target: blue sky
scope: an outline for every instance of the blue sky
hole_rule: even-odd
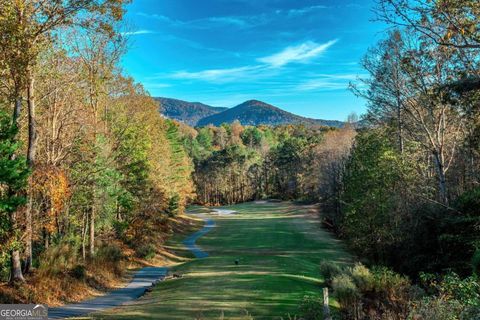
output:
[[[348,83],[366,75],[359,63],[368,48],[374,45],[382,36],[384,26],[377,22],[372,23],[374,0],[158,0],[135,0],[128,6],[126,34],[130,37],[130,47],[121,64],[127,73],[143,84],[152,96],[170,97],[190,101],[197,101],[216,106],[232,107],[250,99],[258,99],[300,115],[315,118],[345,120],[350,112],[361,114],[365,109],[365,102],[357,98],[347,89]]]

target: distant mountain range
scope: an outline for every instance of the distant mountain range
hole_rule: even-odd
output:
[[[168,98],[155,98],[160,104],[160,111],[164,116],[178,120],[193,126],[205,126],[210,124],[218,126],[224,123],[231,123],[237,120],[243,125],[258,125],[263,124],[267,125],[294,124],[303,124],[309,126],[319,125],[324,126],[341,127],[345,124],[341,121],[314,119],[299,116],[281,109],[277,107],[258,100],[249,100],[235,107],[231,108],[214,107],[197,102],[188,102],[180,100]]]
[[[167,117],[181,121],[191,126],[197,126],[198,121],[204,118],[221,112],[226,110],[229,108],[218,107],[214,107],[197,102],[188,102],[180,100],[169,98],[165,98],[159,97],[154,99],[160,102],[160,112]]]

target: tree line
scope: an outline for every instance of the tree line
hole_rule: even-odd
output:
[[[480,4],[476,1],[427,1],[383,0],[378,2],[376,9],[377,18],[391,27],[383,40],[369,50],[361,64],[370,76],[352,84],[352,90],[367,101],[368,109],[365,119],[366,127],[359,130],[349,154],[338,163],[341,174],[339,193],[333,197],[328,194],[322,196],[325,220],[367,264],[387,266],[409,277],[431,296],[422,299],[408,293],[406,281],[394,280],[388,295],[398,295],[398,300],[382,298],[393,305],[404,299],[404,307],[397,310],[397,317],[390,315],[391,319],[478,319],[480,307],[480,293],[478,276],[480,271],[480,210],[480,121],[480,37]],[[363,289],[357,310],[347,307],[347,318],[364,319],[373,289]],[[389,320],[388,307],[382,310],[378,305],[376,317]],[[350,285],[355,286],[355,275],[350,271]],[[357,281],[356,288],[366,287]]]
[[[181,213],[194,192],[191,179],[192,163],[183,147],[178,123],[162,118],[158,111],[158,105],[141,86],[121,71],[119,61],[126,48],[126,41],[121,31],[126,0],[21,1],[13,0],[0,5],[0,136],[0,203],[0,278],[15,283],[32,282],[48,273],[64,261],[66,265],[54,275],[61,278],[86,270],[95,274],[96,259],[109,260],[115,243],[127,245],[142,256],[149,255],[170,233],[169,218]],[[59,248],[65,248],[61,256],[55,255]]]
[[[324,174],[333,174],[330,167],[337,157],[341,157],[346,153],[355,134],[355,128],[350,124],[341,129],[334,129],[326,127],[309,127],[301,125],[261,126],[242,126],[238,121],[231,124],[224,124],[220,127],[210,126],[194,129],[184,133],[184,144],[193,161],[195,168],[193,175],[196,187],[197,196],[196,201],[206,205],[225,205],[266,198],[312,201],[318,198],[319,190],[326,187]],[[329,159],[330,164],[326,164],[322,158]]]

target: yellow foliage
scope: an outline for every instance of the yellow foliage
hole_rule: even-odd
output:
[[[49,232],[53,232],[55,227],[55,223],[59,214],[65,209],[66,203],[71,194],[68,177],[65,172],[61,169],[53,167],[38,167],[35,171],[32,177],[32,189],[40,198],[44,199],[43,203],[48,207],[45,214],[44,228]]]

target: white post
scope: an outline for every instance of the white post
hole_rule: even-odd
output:
[[[331,315],[330,317],[329,300],[329,295],[328,288],[323,288],[323,306],[324,320],[332,320]]]

